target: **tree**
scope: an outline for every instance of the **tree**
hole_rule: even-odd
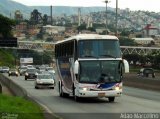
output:
[[[96,31],[93,27],[89,27],[88,30],[91,31],[95,32]]]
[[[12,37],[12,31],[11,33],[12,29],[12,27],[17,23],[15,21],[3,16],[3,15],[0,14],[0,34],[3,35],[1,36],[6,38],[7,37]]]
[[[132,39],[131,39],[124,37],[120,37],[119,40],[121,46],[137,46],[137,43]]]
[[[82,24],[76,28],[78,29],[76,30],[83,31],[81,30],[86,30],[86,24]]]
[[[119,34],[122,36],[127,36],[127,38],[130,34],[130,31],[125,30],[121,30],[123,31]]]

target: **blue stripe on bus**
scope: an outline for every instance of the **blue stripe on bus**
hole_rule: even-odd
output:
[[[115,83],[111,83],[107,84],[99,84],[101,85],[97,87],[99,88],[110,88],[114,86],[115,85],[117,84]]]

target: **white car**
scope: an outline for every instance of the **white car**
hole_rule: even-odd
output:
[[[46,67],[46,71],[47,71],[52,74],[55,74],[55,71],[53,67]]]
[[[5,66],[3,66],[1,70],[2,70],[2,73],[8,73],[9,71],[9,67]]]
[[[42,87],[46,87],[54,89],[55,83],[55,81],[53,75],[52,75],[48,73],[49,74],[45,73],[40,73],[42,74],[38,74],[35,81],[35,88],[37,89]]]
[[[27,66],[22,66],[19,68],[19,72],[22,77],[23,74],[24,76],[27,69]]]

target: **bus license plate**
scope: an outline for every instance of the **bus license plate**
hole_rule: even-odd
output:
[[[105,93],[98,93],[98,97],[105,97]]]

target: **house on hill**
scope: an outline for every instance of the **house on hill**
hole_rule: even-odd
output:
[[[159,29],[156,27],[150,24],[146,24],[148,25],[143,29],[143,36],[145,37],[149,37],[154,36],[159,34]]]

